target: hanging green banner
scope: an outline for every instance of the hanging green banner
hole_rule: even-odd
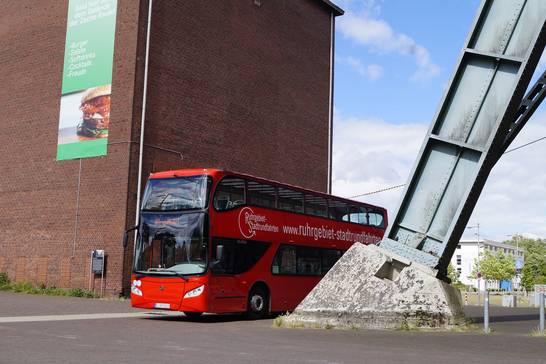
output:
[[[110,103],[115,33],[117,6],[117,0],[69,0],[66,41],[65,46],[57,151],[57,160],[64,160],[107,155],[108,130],[110,122]]]

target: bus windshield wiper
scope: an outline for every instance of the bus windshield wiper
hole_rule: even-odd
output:
[[[185,281],[187,282],[188,280],[188,278],[183,274],[177,271],[173,270],[164,270],[164,271],[172,273],[178,277],[179,277]]]
[[[179,277],[185,281],[188,281],[188,278],[183,274],[179,272],[174,270],[170,270],[165,268],[159,268],[151,267],[153,268],[148,268],[147,272],[156,272],[160,273],[165,272],[171,273],[176,276]]]

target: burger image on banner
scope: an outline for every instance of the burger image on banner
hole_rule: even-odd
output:
[[[98,138],[107,138],[110,119],[110,105],[111,85],[104,85],[88,89],[84,94],[81,100],[80,109],[82,113],[82,121],[78,124],[76,133],[77,133],[79,140],[90,140]]]
[[[61,100],[57,152],[57,160],[64,160],[107,155],[107,150],[110,121],[111,97],[111,84],[107,84],[83,89],[63,95]]]

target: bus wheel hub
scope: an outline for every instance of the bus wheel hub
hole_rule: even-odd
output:
[[[256,312],[262,311],[264,303],[263,298],[259,295],[253,295],[250,302],[251,304],[251,309]]]

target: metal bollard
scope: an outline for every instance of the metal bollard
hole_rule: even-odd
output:
[[[539,297],[540,303],[540,316],[539,329],[540,333],[544,335],[544,293],[541,293]]]
[[[486,290],[484,293],[484,332],[485,334],[489,334],[490,330],[489,329],[489,292]]]

